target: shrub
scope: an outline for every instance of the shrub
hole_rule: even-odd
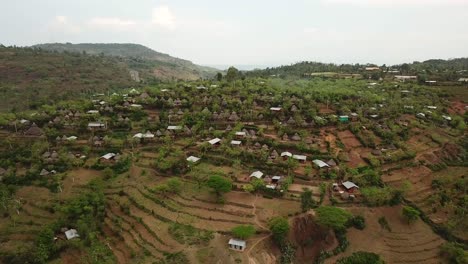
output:
[[[365,222],[365,218],[363,216],[359,215],[352,218],[348,221],[348,226],[352,226],[356,228],[357,229],[362,230],[364,229],[366,225]]]
[[[346,223],[352,218],[352,214],[340,208],[331,206],[320,206],[316,211],[318,219],[318,223],[327,227],[340,231],[346,229]]]
[[[362,263],[369,264],[383,264],[384,262],[380,257],[380,256],[374,253],[369,252],[357,251],[359,252],[355,252],[350,256],[342,258],[337,261],[337,264],[364,264]]]
[[[404,206],[402,209],[402,214],[403,216],[408,222],[409,223],[415,222],[419,217],[420,216],[420,212],[416,209],[410,206]]]
[[[390,232],[392,231],[390,227],[388,222],[384,216],[383,216],[379,218],[378,221],[378,222],[382,228]]]
[[[460,244],[453,242],[449,242],[441,246],[441,255],[447,259],[452,263],[457,264],[468,263],[468,251],[463,248]]]
[[[288,232],[289,232],[289,223],[287,219],[279,216],[278,216],[269,220],[268,224],[270,229],[273,234],[273,238],[277,244],[281,245],[283,244]]]
[[[250,225],[241,225],[234,227],[232,230],[233,236],[235,236],[237,238],[243,239],[247,239],[254,235],[256,231],[254,226]]]

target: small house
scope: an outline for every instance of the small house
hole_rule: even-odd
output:
[[[168,130],[174,131],[179,130],[183,129],[182,128],[181,126],[168,126],[167,129]]]
[[[246,241],[238,239],[231,238],[228,243],[230,249],[241,251],[244,251],[246,247]]]
[[[357,189],[359,188],[356,184],[350,181],[346,181],[342,183],[342,184],[346,190],[350,193],[352,193]]]
[[[191,156],[186,159],[186,160],[190,162],[195,163],[199,161],[200,159],[200,158],[193,156]]]
[[[231,143],[232,146],[240,146],[242,142],[237,140],[232,140]]]
[[[299,161],[301,163],[305,163],[307,159],[308,158],[304,155],[293,155],[292,158]]]
[[[237,138],[245,138],[246,136],[246,132],[240,131],[238,132],[236,132],[235,135]]]
[[[289,152],[282,152],[280,156],[284,159],[282,160],[287,160],[289,158],[293,156],[293,154]]]
[[[264,174],[260,171],[257,171],[253,172],[250,176],[250,178],[254,177],[258,179],[261,179],[262,178]]]
[[[312,161],[314,162],[313,163],[320,169],[325,168],[329,168],[330,166],[328,164],[321,160],[316,159]]]
[[[349,121],[349,116],[347,115],[343,115],[339,116],[339,121],[343,123],[345,123]]]
[[[219,146],[221,141],[221,139],[217,138],[215,138],[208,141],[212,146]]]
[[[101,122],[89,122],[88,125],[88,129],[94,130],[97,129],[104,129],[106,128],[106,124]]]
[[[117,154],[113,153],[108,153],[100,157],[100,160],[106,162],[112,162],[116,160]]]
[[[80,237],[76,229],[70,229],[64,232],[67,239],[68,240],[75,239],[73,238],[78,238]]]
[[[272,107],[269,109],[273,112],[279,112],[283,109],[280,107]]]

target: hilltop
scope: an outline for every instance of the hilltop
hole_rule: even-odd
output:
[[[142,45],[127,43],[122,44],[114,43],[84,43],[78,44],[64,43],[48,43],[36,45],[32,47],[52,51],[78,53],[84,53],[92,55],[103,55],[123,58],[130,68],[139,72],[143,78],[149,78],[153,77],[158,79],[167,80],[181,79],[184,80],[196,80],[202,78],[212,78],[218,70],[213,68],[197,65],[190,61],[170,56],[170,55],[158,52]]]
[[[105,92],[139,85],[131,79],[128,66],[117,58],[85,55],[81,54],[61,54],[30,48],[0,47],[0,92],[2,99],[0,106],[0,111],[16,109],[21,110],[32,108],[59,100],[71,99],[82,95]]]
[[[246,75],[250,77],[264,77],[273,76],[290,77],[319,76],[342,75],[359,74],[365,78],[370,77],[374,79],[384,78],[388,75],[418,75],[419,79],[423,82],[428,79],[442,81],[455,81],[467,75],[468,71],[468,58],[457,58],[448,60],[436,59],[432,59],[421,62],[416,61],[412,63],[405,63],[397,65],[383,65],[379,66],[371,63],[365,64],[343,64],[325,63],[308,61],[304,61],[289,65],[284,65],[276,67],[271,67],[264,69],[259,69],[247,72]]]

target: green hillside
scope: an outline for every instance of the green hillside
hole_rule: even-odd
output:
[[[68,43],[64,44],[60,43],[50,43],[46,44],[40,44],[32,47],[46,50],[62,52],[83,53],[94,55],[101,55],[121,57],[128,64],[131,69],[138,71],[143,79],[152,79],[153,76],[158,79],[167,80],[179,79],[188,80],[196,80],[202,78],[212,78],[217,71],[216,69],[197,65],[187,60],[176,58],[166,54],[158,52],[139,44],[96,44],[90,43],[74,44]]]
[[[73,98],[83,95],[104,92],[139,85],[131,80],[128,67],[126,64],[116,58],[75,54],[60,54],[28,48],[0,47],[0,95],[2,99],[0,106],[0,111],[15,109],[19,110],[37,106],[55,101]]]

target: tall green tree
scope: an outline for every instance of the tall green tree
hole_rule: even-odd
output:
[[[303,212],[305,212],[315,207],[316,206],[316,202],[313,199],[312,195],[313,195],[312,191],[308,188],[304,188],[303,192],[300,196],[301,200],[301,207]]]
[[[226,76],[227,81],[230,82],[231,82],[237,79],[238,78],[239,70],[232,66],[228,69]]]
[[[222,194],[229,192],[232,188],[232,182],[227,179],[221,176],[216,175],[210,177],[207,182],[207,186],[208,186],[214,190],[218,197],[222,196]]]
[[[285,240],[286,237],[289,231],[289,223],[287,219],[283,217],[279,216],[272,218],[268,221],[268,225],[273,235],[273,238],[275,242],[279,245],[280,245],[284,244]]]
[[[352,218],[352,214],[340,208],[332,206],[321,206],[315,210],[317,214],[318,219],[318,223],[327,227],[331,228],[335,230],[345,230],[347,222]]]

